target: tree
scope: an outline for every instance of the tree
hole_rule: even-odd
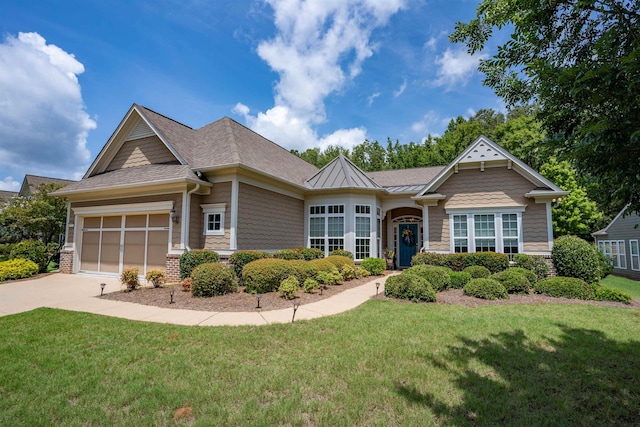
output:
[[[50,195],[50,193],[62,187],[58,184],[52,183],[39,185],[36,191],[29,196],[18,196],[9,200],[0,211],[0,240],[8,242],[16,242],[29,239],[39,240],[45,243],[57,242],[58,236],[64,233],[67,212],[65,200]]]
[[[543,165],[540,172],[544,176],[556,184],[563,190],[570,191],[569,195],[563,197],[556,207],[552,210],[552,216],[554,237],[566,235],[575,235],[585,239],[590,240],[590,233],[594,231],[599,221],[602,217],[602,213],[598,210],[596,203],[589,198],[584,188],[578,185],[576,178],[576,172],[567,161],[558,162],[555,158],[551,158],[549,162]]]
[[[491,58],[481,61],[479,68],[485,75],[484,84],[490,87],[511,106],[535,101],[539,108],[538,118],[564,158],[573,159],[581,172],[589,174],[604,188],[611,188],[611,192],[602,192],[603,202],[619,204],[630,202],[634,210],[640,210],[640,130],[640,0],[483,0],[477,8],[476,18],[467,23],[458,23],[450,41],[465,43],[471,54],[482,51],[495,31],[507,27],[512,28],[511,38],[498,48],[498,53]]]

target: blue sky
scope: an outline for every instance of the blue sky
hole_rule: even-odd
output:
[[[265,0],[45,1],[3,0],[0,7],[0,189],[17,191],[25,173],[79,180],[133,103],[141,104],[196,129],[227,115],[287,148],[301,150],[333,144],[349,148],[365,139],[385,142],[389,137],[402,143],[421,142],[428,134],[441,135],[452,117],[471,115],[481,108],[505,109],[497,97],[481,84],[482,77],[476,70],[478,58],[494,53],[495,45],[471,58],[461,45],[453,45],[447,40],[456,22],[472,20],[478,1],[457,0]]]

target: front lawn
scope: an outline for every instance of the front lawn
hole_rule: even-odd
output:
[[[373,300],[345,314],[305,322],[257,327],[189,327],[136,322],[82,313],[45,309],[0,318],[0,425],[301,425],[588,425],[636,425],[640,409],[640,311],[573,305],[512,305],[472,308],[442,305],[427,305]]]
[[[617,289],[626,292],[630,294],[632,298],[640,300],[640,282],[629,279],[622,277],[609,275],[604,279],[600,281],[602,285]]]

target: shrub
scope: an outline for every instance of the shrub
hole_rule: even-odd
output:
[[[296,248],[292,249],[285,249],[276,251],[273,255],[274,259],[275,258],[290,260],[308,260],[319,259],[324,258],[324,251],[314,248]]]
[[[225,265],[215,262],[201,264],[195,267],[191,273],[192,284],[191,289],[193,297],[212,297],[218,295],[222,295],[237,291],[237,279],[232,269]]]
[[[385,296],[393,298],[406,299],[415,302],[432,302],[436,300],[436,293],[430,284],[423,278],[415,274],[401,274],[389,277],[388,277],[385,283]]]
[[[474,253],[464,254],[464,259],[465,267],[475,265],[484,266],[492,273],[496,273],[509,268],[510,264],[508,255],[506,254],[491,252],[478,252]]]
[[[472,277],[473,278],[487,278],[491,276],[491,271],[487,268],[483,266],[479,265],[472,265],[474,266],[469,266],[463,269],[463,271],[469,273]]]
[[[549,270],[549,266],[546,261],[545,258],[539,255],[515,254],[514,257],[514,261],[515,267],[523,268],[528,270],[533,271],[536,276],[536,281],[547,277]]]
[[[7,261],[0,262],[0,282],[7,280],[12,280],[26,278],[30,277],[38,273],[39,269],[38,265],[31,260],[19,258],[15,258]]]
[[[452,271],[449,275],[451,283],[451,288],[457,289],[461,289],[473,278],[470,274],[466,272],[458,272]]]
[[[295,293],[300,289],[299,282],[297,278],[293,276],[289,276],[288,278],[283,280],[280,285],[278,290],[284,298],[290,300],[295,298]]]
[[[533,259],[526,254],[524,254],[519,253],[514,255],[513,260],[516,267],[522,268],[533,271]]]
[[[10,259],[11,250],[13,249],[14,245],[9,243],[0,243],[0,262],[3,261]]]
[[[422,252],[424,253],[419,253],[413,256],[411,262],[411,266],[421,265],[446,266],[447,256],[448,255],[431,252]]]
[[[146,281],[152,283],[154,287],[158,288],[159,287],[163,284],[165,283],[165,274],[163,270],[159,269],[153,269],[155,270],[150,270],[147,272],[145,277]]]
[[[521,272],[513,268],[492,275],[491,278],[501,283],[508,293],[524,294],[528,294],[531,288],[531,284],[528,278]]]
[[[605,255],[603,252],[596,248],[596,251],[598,256],[599,268],[599,273],[600,279],[603,279],[613,272],[613,260]]]
[[[475,297],[488,300],[503,299],[509,298],[505,287],[499,282],[490,278],[475,278],[468,282],[463,289],[464,294]]]
[[[538,281],[538,278],[536,274],[531,270],[525,268],[519,267],[512,267],[509,269],[504,271],[510,271],[518,273],[524,275],[532,286],[533,285]]]
[[[120,281],[122,285],[126,286],[127,289],[131,291],[136,289],[139,285],[139,273],[137,267],[133,267],[131,268],[127,268],[123,270],[120,276]]]
[[[325,271],[329,272],[336,268],[336,264],[335,264],[327,259],[314,259],[316,260],[307,261],[309,265],[316,270],[316,274],[321,271]]]
[[[319,285],[318,281],[314,280],[316,279],[309,278],[304,281],[303,285],[303,289],[305,293],[314,293],[314,291],[318,289]]]
[[[424,264],[429,265],[449,267],[454,271],[461,271],[466,267],[477,265],[486,267],[492,274],[506,269],[510,266],[508,255],[491,252],[465,253],[445,254],[441,254],[430,252],[416,254],[412,259],[412,266]]]
[[[597,283],[600,277],[600,264],[599,257],[595,248],[586,241],[575,236],[562,236],[555,240],[552,252],[552,257],[558,276],[578,278],[588,283]]]
[[[353,259],[347,257],[334,255],[335,256],[330,256],[324,259],[327,261],[331,263],[339,270],[345,265],[350,265],[354,266],[355,264]]]
[[[354,279],[355,277],[356,268],[354,266],[346,265],[344,266],[343,266],[340,272],[342,275],[343,279],[347,281],[350,280]]]
[[[368,271],[360,266],[357,266],[355,270],[355,278],[357,278],[359,279],[363,277],[367,277],[371,274]]]
[[[10,253],[10,259],[20,258],[30,260],[37,264],[40,272],[45,272],[50,258],[47,247],[43,242],[36,240],[25,240],[14,245]]]
[[[229,263],[233,268],[234,272],[239,279],[242,274],[242,270],[246,264],[259,259],[268,258],[273,257],[270,253],[263,251],[239,251],[232,254],[229,258]]]
[[[180,284],[182,287],[183,291],[190,292],[192,287],[192,280],[189,276],[188,278],[183,279]]]
[[[219,262],[219,256],[216,252],[206,249],[202,249],[200,250],[195,250],[186,252],[181,255],[179,260],[180,278],[183,279],[190,276],[193,269],[198,266],[207,263]]]
[[[565,277],[558,276],[544,279],[538,282],[534,287],[534,292],[553,297],[561,297],[587,300],[595,298],[595,292],[594,288],[581,279],[577,278]]]
[[[446,266],[454,271],[461,272],[466,266],[467,253],[453,253],[447,255],[443,266]]]
[[[451,270],[446,267],[440,267],[424,265],[417,265],[406,270],[401,274],[414,274],[426,280],[436,292],[444,291],[451,286],[451,281],[450,276]]]
[[[373,275],[380,275],[385,271],[386,267],[386,260],[379,258],[366,258],[361,262],[361,267],[367,270]]]
[[[615,289],[604,286],[597,285],[594,289],[595,289],[595,295],[594,299],[598,301],[608,301],[621,302],[625,304],[630,304],[632,299],[631,295],[625,292]]]
[[[338,249],[331,251],[329,254],[329,256],[341,256],[346,257],[352,259],[354,258],[353,253],[349,251],[340,249]]]
[[[330,271],[321,271],[317,274],[316,279],[319,283],[327,285],[337,285],[343,278],[339,271],[335,268]]]
[[[279,288],[281,281],[296,273],[293,265],[290,261],[279,259],[266,258],[254,261],[244,266],[242,273],[242,278],[243,282],[246,287],[246,291],[252,293],[266,293],[275,291]]]

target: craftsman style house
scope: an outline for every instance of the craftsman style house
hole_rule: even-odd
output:
[[[352,250],[357,261],[369,257],[382,257],[383,248],[395,249],[399,267],[407,267],[416,251],[455,252],[496,251],[506,253],[549,254],[553,243],[551,212],[552,201],[568,194],[482,135],[448,166],[365,173],[343,156],[339,156],[321,170],[227,117],[199,129],[193,129],[139,105],[134,104],[80,181],[70,184],[54,194],[68,199],[67,239],[61,257],[61,270],[68,273],[83,272],[115,274],[130,266],[137,266],[142,274],[152,268],[165,268],[168,277],[177,277],[179,256],[187,249],[211,248],[225,257],[238,250],[271,250],[307,246],[329,252],[335,249]]]

